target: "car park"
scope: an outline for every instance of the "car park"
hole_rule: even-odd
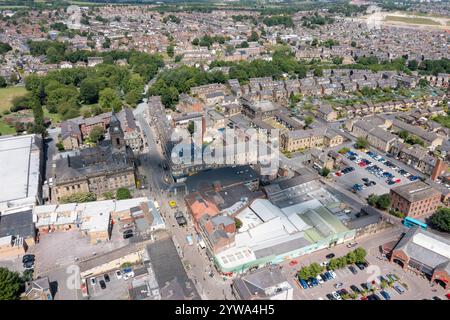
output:
[[[329,279],[325,274],[321,274],[318,276],[320,276],[323,281],[323,282],[327,282]]]
[[[90,283],[92,286],[96,285],[96,279],[97,278],[93,277],[91,278],[90,279]]]
[[[336,273],[333,271],[329,271],[329,273],[333,279],[336,279],[337,277]]]
[[[122,274],[120,270],[116,270],[115,272],[115,276],[116,274],[117,279],[121,279],[122,278]]]
[[[336,298],[331,294],[327,294],[326,296],[328,300],[336,300]]]
[[[343,283],[341,282],[337,283],[334,285],[335,290],[336,289],[338,289],[342,287],[343,285]]]
[[[106,284],[104,280],[100,280],[99,282],[101,289],[106,289]]]
[[[356,263],[356,265],[361,271],[365,269],[365,266],[361,263]]]
[[[110,278],[108,274],[104,274],[104,278],[105,282],[110,282]]]

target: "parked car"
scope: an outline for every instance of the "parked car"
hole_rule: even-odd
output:
[[[127,239],[133,237],[134,235],[132,230],[129,230],[132,232],[124,232],[123,235],[123,239]]]
[[[336,298],[331,294],[327,294],[326,296],[328,300],[336,300]]]
[[[376,294],[372,294],[368,296],[367,295],[368,300],[381,300],[381,298]]]
[[[342,298],[337,292],[333,292],[331,293],[336,300],[342,300]]]
[[[442,299],[436,296],[433,296],[432,299],[435,300],[442,300]]]
[[[354,275],[358,273],[355,267],[351,265],[349,267],[348,265],[348,269],[353,273],[351,274],[355,274]]]
[[[101,289],[106,289],[106,284],[104,280],[100,280],[99,282]]]
[[[120,270],[116,270],[115,273],[115,274],[117,278],[117,279],[121,279],[122,277],[122,272]]]
[[[91,278],[90,279],[90,283],[92,286],[96,285],[96,279],[97,278],[93,277]]]
[[[316,278],[319,284],[323,284],[324,282],[324,281],[320,275],[316,275],[318,276]]]
[[[401,295],[402,294],[406,291],[403,287],[398,284],[394,284],[393,288]]]
[[[34,268],[34,261],[28,261],[23,264],[24,269],[29,270]]]
[[[325,283],[326,282],[329,280],[327,276],[325,274],[321,274],[319,275]]]
[[[365,266],[361,263],[356,263],[356,265],[361,271],[365,269]]]
[[[334,271],[330,270],[329,273],[333,279],[336,279],[337,277],[336,273]]]
[[[299,281],[301,285],[303,288],[304,289],[308,289],[308,286],[305,280],[301,279]]]
[[[33,261],[34,263],[35,259],[35,255],[31,254],[27,254],[23,256],[22,263],[27,263],[25,262]]]
[[[104,278],[105,282],[110,282],[110,278],[108,274],[104,274]]]
[[[329,253],[331,254],[326,255],[326,259],[331,259],[335,257],[335,254],[333,253]]]
[[[360,294],[361,292],[361,291],[356,285],[352,285],[351,284],[350,289],[357,294]]]
[[[389,294],[390,293],[385,292],[387,291],[382,290],[381,292],[380,290],[380,293],[385,300],[390,300],[391,298]]]

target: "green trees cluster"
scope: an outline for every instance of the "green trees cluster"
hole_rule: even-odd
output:
[[[422,74],[431,74],[436,75],[439,73],[450,73],[450,59],[444,58],[437,60],[425,60],[420,63],[418,69]]]
[[[369,195],[368,200],[367,199],[369,205],[376,207],[383,210],[386,210],[390,207],[391,203],[391,199],[389,194],[385,194],[378,196],[374,194],[370,194],[372,195]]]
[[[408,132],[404,130],[403,130],[398,133],[399,137],[403,139],[405,143],[412,145],[418,144],[419,145],[423,146],[425,145],[424,141],[415,135],[411,134]]]
[[[50,71],[46,76],[41,77],[33,74],[27,77],[25,81],[27,90],[31,92],[20,100],[12,102],[16,111],[25,108],[33,109],[29,102],[32,97],[37,98],[41,106],[46,105],[50,113],[59,113],[64,120],[79,116],[79,111],[82,104],[100,104],[95,113],[99,113],[113,109],[119,112],[124,102],[133,108],[141,100],[144,89],[145,83],[154,76],[163,64],[161,57],[136,52],[128,55],[129,66],[120,66],[113,64],[104,63],[91,68],[75,68]],[[109,58],[114,59],[120,59],[124,56],[116,53]]]
[[[223,83],[228,79],[221,71],[207,72],[196,68],[183,65],[184,66],[162,72],[158,77],[155,83],[149,90],[149,95],[160,95],[163,103],[165,107],[172,108],[175,106],[178,101],[178,97],[180,93],[185,93],[189,91],[191,87],[213,83]]]
[[[0,42],[0,55],[2,55],[12,50],[12,48],[8,43]]]
[[[358,137],[356,142],[355,144],[355,148],[358,149],[364,149],[368,147],[369,145],[369,143],[367,139],[363,137]]]
[[[321,15],[316,12],[314,15],[308,16],[304,16],[301,18],[302,24],[302,26],[313,29],[320,25],[330,24],[334,23],[334,18],[333,18],[329,16],[323,16]]]
[[[11,271],[6,268],[0,266],[0,300],[14,300],[18,299],[20,294],[23,283],[19,273]]]
[[[96,196],[94,193],[90,192],[78,192],[80,193],[76,193],[66,196],[60,198],[60,203],[79,203],[95,201],[96,200]]]
[[[163,23],[166,23],[170,21],[171,22],[178,24],[181,22],[181,19],[176,16],[172,14],[165,16],[162,20]]]
[[[123,200],[132,198],[130,190],[127,188],[118,188],[116,192],[116,199],[119,200]]]
[[[193,45],[198,46],[205,46],[209,48],[215,43],[217,43],[221,44],[225,43],[226,39],[224,36],[218,35],[214,35],[212,36],[208,35],[204,35],[204,36],[199,39],[200,38],[194,38],[192,42]]]
[[[286,27],[294,27],[294,24],[291,16],[287,15],[272,15],[274,16],[266,17],[263,19],[263,23],[268,26],[282,25]]]
[[[446,207],[443,207],[438,209],[436,213],[435,213],[431,216],[430,217],[427,222],[434,228],[435,228],[440,231],[450,233],[450,208]]]

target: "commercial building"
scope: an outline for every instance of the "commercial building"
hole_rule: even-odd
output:
[[[0,173],[2,188],[0,195],[0,213],[10,208],[23,206],[34,205],[42,202],[42,173],[43,163],[42,140],[38,135],[34,135],[11,136],[0,137]]]
[[[236,214],[230,216],[224,211],[213,217],[206,217],[209,224],[204,224],[206,230],[210,227],[212,232],[202,233],[208,250],[214,258],[217,269],[224,274],[243,273],[247,271],[291,259],[325,248],[342,243],[355,237],[355,231],[348,228],[342,223],[334,213],[341,210],[339,201],[331,194],[323,188],[316,178],[309,176],[299,176],[289,180],[267,186],[265,190],[270,200],[258,198],[247,205]],[[231,217],[240,222],[238,227],[231,224]]]
[[[407,216],[420,216],[434,213],[437,209],[440,203],[441,193],[429,185],[421,181],[417,181],[405,185],[392,188],[390,192],[392,204],[392,209],[397,210],[403,213]]]
[[[293,300],[293,288],[286,278],[281,272],[279,268],[269,267],[263,269],[257,270],[249,274],[237,278],[233,280],[232,287],[233,293],[237,299],[242,300]]]
[[[27,249],[35,244],[36,231],[31,207],[23,207],[21,208],[15,208],[5,211],[0,214],[0,257],[9,257],[24,254]]]
[[[319,147],[333,147],[342,144],[344,139],[343,137],[332,130],[324,127],[319,127],[313,129],[289,131],[281,134],[280,145],[283,151],[291,152],[299,150],[312,148]]]
[[[402,268],[411,270],[423,274],[429,278],[432,282],[436,282],[447,288],[450,281],[450,241],[433,233],[424,230],[416,226],[409,230],[395,246],[390,255],[390,261],[399,264]]]
[[[113,112],[109,126],[109,140],[101,141],[97,146],[76,151],[59,157],[55,161],[54,183],[51,190],[51,199],[53,203],[58,202],[63,198],[81,192],[92,192],[100,196],[107,192],[114,192],[120,187],[135,188],[136,184],[135,177],[135,167],[133,151],[125,142],[125,135],[118,118]]]

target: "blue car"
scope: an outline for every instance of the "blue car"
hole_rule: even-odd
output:
[[[304,289],[308,289],[308,286],[305,280],[301,279],[299,281],[301,285],[303,288]]]
[[[407,178],[411,181],[413,181],[418,180],[418,177],[413,175],[412,175]]]
[[[391,298],[389,294],[385,291],[384,290],[379,293],[382,295],[385,300],[390,300]]]
[[[310,280],[314,288],[315,287],[319,285],[319,284],[318,280],[315,278],[311,278],[308,280]]]
[[[333,279],[330,273],[328,271],[323,274],[327,277],[328,280],[332,280]]]

